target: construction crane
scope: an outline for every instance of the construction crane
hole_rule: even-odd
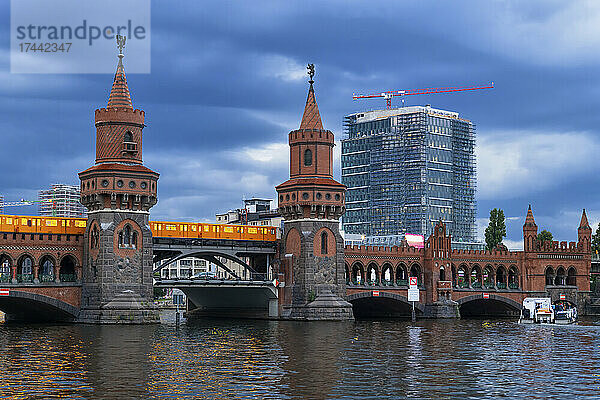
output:
[[[485,89],[494,89],[494,84],[492,81],[490,84],[483,86],[474,86],[452,87],[431,88],[398,90],[369,94],[353,94],[353,100],[373,98],[384,98],[386,101],[387,110],[392,108],[392,97],[402,97],[402,106],[404,107],[404,96],[442,93],[446,93],[464,91],[469,91]]]
[[[53,202],[53,200],[27,200],[21,199],[20,201],[12,202],[0,202],[0,208],[5,207],[10,207],[27,206],[31,206],[37,203]]]

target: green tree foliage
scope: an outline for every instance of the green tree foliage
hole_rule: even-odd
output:
[[[593,235],[592,236],[591,243],[592,253],[596,254],[600,252],[600,222],[599,224],[595,234]]]
[[[537,239],[542,243],[546,241],[551,241],[553,240],[553,236],[552,233],[546,230],[542,230],[542,231],[538,233]]]
[[[503,210],[494,208],[494,209],[490,211],[490,217],[489,224],[485,231],[485,239],[487,247],[490,251],[495,248],[502,243],[502,239],[506,236],[506,231],[505,218]]]

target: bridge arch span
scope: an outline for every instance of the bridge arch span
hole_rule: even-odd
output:
[[[9,294],[0,297],[0,308],[6,315],[6,321],[55,321],[70,322],[76,319],[79,313],[79,308],[58,299],[37,293],[20,290],[16,290],[10,289]]]
[[[236,274],[219,261],[216,257],[221,257],[234,262],[240,265],[250,273],[252,274],[256,274],[255,270],[241,259],[233,255],[222,252],[202,250],[198,251],[183,252],[173,257],[166,260],[153,271],[154,273],[159,272],[170,264],[184,258],[191,257],[203,259],[216,264],[220,267],[224,269],[229,273],[236,278],[240,278]]]
[[[365,292],[354,293],[347,296],[346,300],[353,305],[353,310],[355,318],[409,318],[411,315],[412,305],[405,296],[390,292],[380,291],[378,296],[373,296],[371,291]],[[422,314],[424,311],[424,305],[416,302],[415,309],[417,312]]]
[[[485,317],[489,316],[498,317],[514,317],[518,316],[522,307],[522,304],[513,299],[500,295],[492,293],[489,293],[489,298],[484,299],[482,293],[474,295],[469,295],[456,300],[459,306],[461,317]]]

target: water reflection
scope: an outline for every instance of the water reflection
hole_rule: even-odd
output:
[[[459,321],[420,321],[415,324],[403,321],[367,321],[336,323],[306,323],[263,321],[205,320],[178,326],[172,323],[149,327],[58,325],[0,325],[0,367],[2,374],[0,393],[16,398],[273,398],[374,398],[522,398],[539,399],[577,397],[597,398],[600,382],[599,326],[522,326],[510,321],[463,320]]]

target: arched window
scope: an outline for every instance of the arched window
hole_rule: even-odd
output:
[[[126,131],[124,135],[123,142],[123,152],[125,153],[130,152],[135,153],[137,150],[137,144],[134,142],[133,135],[130,131]]]
[[[128,246],[130,245],[131,235],[131,229],[129,225],[126,225],[123,231],[123,244],[124,246]]]
[[[440,269],[440,276],[439,280],[441,281],[445,281],[446,279],[445,274],[445,270],[443,266],[441,266]]]
[[[128,224],[123,228],[123,230],[118,233],[118,240],[120,248],[137,248],[138,239],[138,235],[136,231]]]
[[[307,166],[311,166],[312,164],[312,152],[310,149],[306,149],[304,153],[304,165]]]
[[[42,263],[42,267],[41,270],[40,275],[49,276],[53,275],[54,273],[54,264],[50,258],[46,258]]]
[[[554,271],[552,267],[547,267],[546,269],[545,276],[546,286],[550,286],[554,285]]]
[[[93,229],[92,227],[91,240],[91,248],[97,248],[99,243],[99,231],[97,225],[94,225]]]
[[[11,267],[10,260],[7,258],[1,258],[0,256],[0,277],[5,276],[9,276],[11,272]]]
[[[576,271],[574,267],[570,267],[568,270],[567,277],[567,285],[576,286]]]
[[[30,257],[26,257],[22,259],[20,267],[21,271],[20,271],[22,275],[28,275],[32,274],[32,267],[33,263],[31,258]]]
[[[323,231],[321,235],[321,254],[324,255],[328,253],[328,249],[327,245],[328,237],[327,232]]]
[[[563,286],[566,284],[565,275],[565,271],[563,267],[561,265],[556,272],[555,283],[556,286]]]

